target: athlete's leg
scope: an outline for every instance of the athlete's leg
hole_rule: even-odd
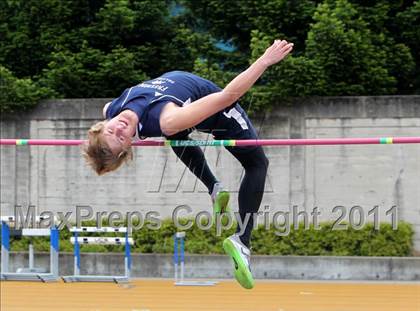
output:
[[[249,146],[245,147],[225,147],[241,164],[245,170],[244,176],[240,186],[238,198],[239,212],[242,222],[246,226],[243,234],[241,234],[240,239],[245,246],[249,247],[251,234],[253,227],[253,217],[258,211],[262,200],[267,172],[268,164],[268,160],[261,146]],[[213,135],[218,139],[258,139],[257,132],[244,110],[237,103],[233,106],[228,108],[221,114],[217,129],[213,131]],[[238,224],[237,232],[241,231]]]
[[[253,226],[253,217],[258,210],[262,200],[267,172],[268,164],[268,160],[261,146],[251,146],[247,147],[225,147],[241,164],[245,170],[244,176],[240,186],[238,199],[241,222],[246,227],[244,228],[238,223],[237,233],[229,237],[223,241],[223,247],[225,251],[232,259],[234,266],[234,275],[237,280],[243,287],[248,289],[253,288],[254,282],[250,267],[250,239]],[[248,117],[239,104],[235,104],[221,112],[216,126],[212,132],[216,139],[258,139],[257,133]]]
[[[238,282],[245,288],[250,289],[254,287],[254,280],[251,272],[250,263],[250,239],[253,226],[253,216],[258,210],[262,199],[267,171],[268,165],[268,161],[261,147],[232,147],[227,148],[240,162],[245,170],[245,174],[241,183],[238,197],[239,211],[242,225],[238,223],[237,233],[224,240],[223,247],[227,254],[232,258],[234,265],[234,275]],[[239,234],[240,230],[243,233]]]
[[[230,153],[241,163],[245,170],[245,173],[240,186],[238,198],[239,212],[242,224],[245,224],[245,229],[239,237],[243,244],[245,244],[249,249],[251,234],[253,227],[253,215],[258,212],[262,200],[267,172],[269,162],[261,146],[257,147],[251,147],[251,150],[247,150],[246,147],[227,147]],[[242,229],[239,224],[238,224],[237,233]]]
[[[213,174],[208,165],[203,152],[199,146],[195,146],[191,147],[171,147],[177,156],[190,170],[196,177],[200,179],[207,188],[210,194],[212,193],[214,186],[217,182],[216,178]],[[166,138],[173,140],[191,140],[188,136],[189,133],[185,131]]]

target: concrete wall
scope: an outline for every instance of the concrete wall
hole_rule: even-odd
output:
[[[31,147],[2,146],[0,154],[1,170],[1,215],[13,214],[14,205],[34,205],[38,213],[46,210],[75,212],[76,205],[89,205],[96,211],[147,212],[153,210],[159,212],[162,218],[169,217],[176,206],[185,204],[190,206],[195,214],[202,210],[211,211],[210,200],[205,188],[179,162],[169,148],[144,147],[136,149],[134,162],[116,172],[100,178],[85,166],[78,147],[47,146]],[[270,168],[261,210],[270,212],[285,211],[295,205],[301,210],[309,213],[317,206],[321,214],[320,220],[337,220],[340,214],[332,212],[334,206],[341,205],[348,209],[355,205],[361,206],[367,219],[373,222],[373,216],[366,213],[378,204],[380,221],[391,221],[391,216],[385,214],[393,205],[397,206],[399,219],[412,223],[416,232],[415,247],[420,252],[420,144],[406,145],[321,146],[313,147],[270,147],[264,148],[270,160]],[[301,100],[279,106],[268,113],[254,117],[253,121],[260,132],[260,137],[271,138],[383,137],[388,136],[420,136],[420,96],[387,96],[383,97],[332,97]],[[105,99],[45,101],[30,113],[2,116],[0,127],[2,138],[29,138],[76,139],[85,138],[85,133],[92,123],[99,119]],[[221,147],[212,147],[205,150],[210,165],[216,174],[234,194],[233,210],[237,209],[236,194],[243,172],[238,162]]]
[[[340,257],[290,256],[252,256],[252,270],[255,278],[260,279],[324,280],[361,280],[402,281],[420,281],[420,258],[374,257]],[[232,264],[227,256],[217,255],[186,255],[185,278],[212,278],[216,279],[233,278]],[[148,277],[173,278],[174,272],[171,254],[133,254],[132,261],[132,277]],[[105,254],[86,253],[81,256],[81,274],[111,275],[124,275],[124,259],[123,254],[117,254],[109,253]],[[61,276],[73,274],[73,258],[72,254],[61,253],[59,272]],[[12,253],[10,260],[10,272],[15,272],[18,267],[28,267],[27,253]],[[35,267],[41,267],[48,270],[49,266],[48,253],[35,255]]]

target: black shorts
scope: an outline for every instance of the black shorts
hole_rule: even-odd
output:
[[[211,116],[193,128],[188,129],[171,136],[167,136],[166,139],[177,140],[187,139],[190,133],[195,130],[202,132],[211,134],[214,139],[221,140],[231,139],[238,140],[256,139],[258,138],[256,130],[253,125],[248,116],[238,102],[225,109]],[[234,148],[237,150],[240,149],[246,152],[256,148],[252,146],[250,147],[226,147],[227,149]]]

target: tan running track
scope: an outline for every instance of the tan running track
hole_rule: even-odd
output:
[[[172,281],[166,280],[136,280],[128,285],[119,285],[111,283],[69,283],[1,282],[1,311],[7,311],[64,310],[103,311],[111,310],[146,311],[169,310],[173,311],[182,310],[220,310],[309,311],[359,311],[363,310],[370,311],[420,311],[420,283],[384,283],[302,282],[257,281],[256,287],[252,290],[245,290],[241,288],[233,281],[223,281],[212,287],[174,287]]]

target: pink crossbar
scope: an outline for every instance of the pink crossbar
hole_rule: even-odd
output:
[[[212,140],[204,141],[198,141],[197,145],[207,146],[288,146],[299,145],[303,146],[312,145],[347,145],[370,144],[413,144],[420,143],[420,137],[383,137],[381,138],[324,138],[302,139],[269,139],[247,140],[224,140],[216,141]],[[43,146],[75,146],[80,145],[86,141],[82,140],[45,139],[44,139],[0,139],[0,145],[20,145]],[[178,143],[186,143],[183,141],[145,140],[133,142],[133,146],[168,146],[175,145]]]

